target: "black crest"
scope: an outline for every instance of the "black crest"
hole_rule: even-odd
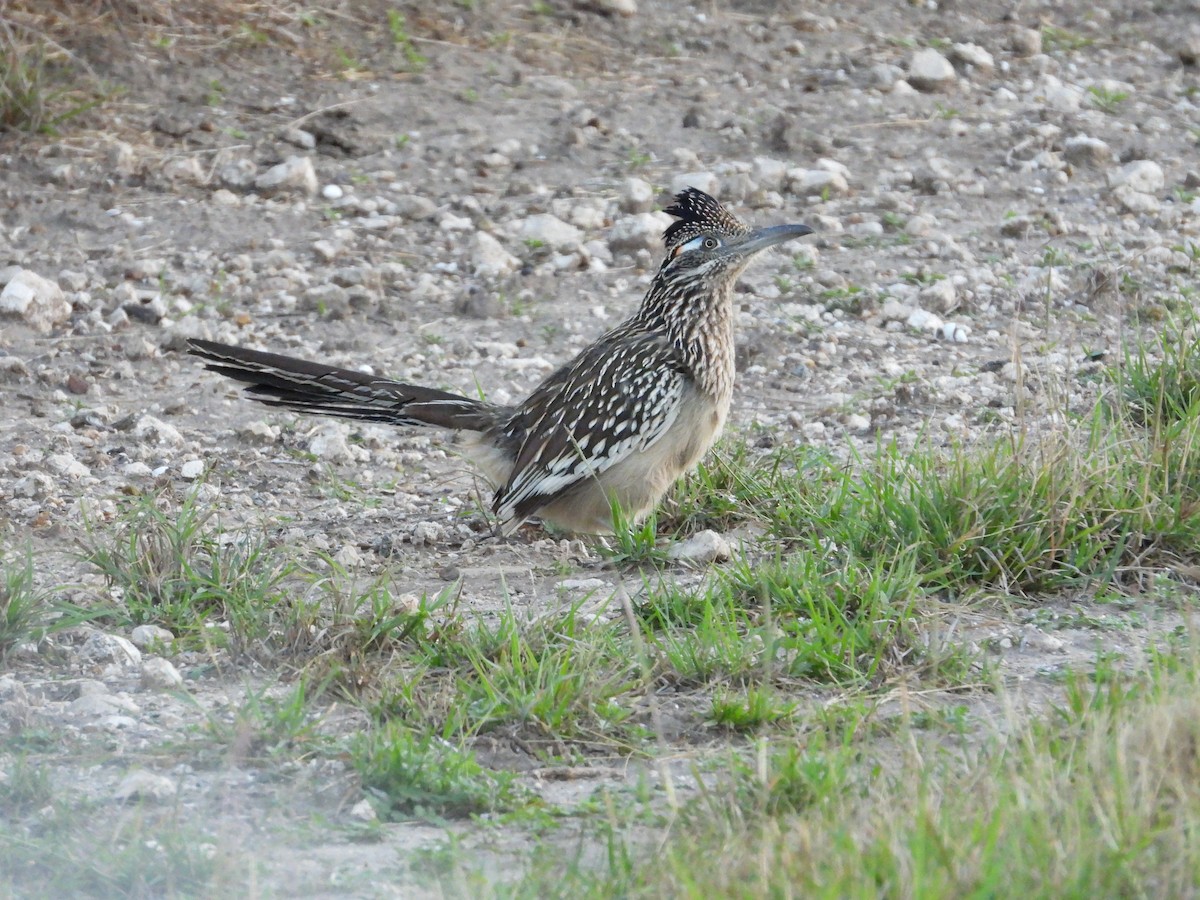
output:
[[[663,236],[668,253],[676,247],[705,232],[714,231],[732,235],[745,234],[751,229],[730,213],[715,199],[697,188],[689,187],[675,196],[673,204],[666,208],[665,212],[680,219],[666,229]]]

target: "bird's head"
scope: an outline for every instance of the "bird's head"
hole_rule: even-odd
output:
[[[803,224],[791,224],[752,229],[727,210],[715,199],[697,188],[688,188],[674,196],[674,203],[664,211],[678,219],[663,232],[667,255],[660,270],[660,276],[673,280],[697,278],[731,280],[739,275],[753,257],[772,246],[812,233],[813,229]]]

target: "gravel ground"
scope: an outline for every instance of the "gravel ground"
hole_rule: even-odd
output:
[[[251,403],[180,351],[189,336],[246,344],[511,402],[635,306],[658,264],[668,194],[690,184],[716,194],[755,226],[803,220],[818,233],[761,259],[741,281],[739,374],[729,431],[851,454],[887,441],[965,443],[1061,427],[1064,414],[1092,408],[1100,370],[1193,301],[1200,267],[1200,33],[1194,4],[934,2],[930,4],[605,1],[560,10],[497,2],[409,10],[407,44],[392,39],[381,7],[331,15],[326,29],[293,44],[294,23],[267,23],[263,45],[181,43],[178,52],[114,37],[88,61],[122,91],[58,138],[0,134],[0,518],[9,548],[33,547],[41,585],[69,584],[78,603],[102,600],[108,587],[74,555],[87,516],[101,530],[116,520],[128,496],[195,486],[226,528],[263,527],[280,543],[326,553],[365,578],[384,570],[407,593],[436,592],[462,579],[464,610],[486,616],[508,599],[533,615],[618,586],[588,543],[528,529],[509,543],[489,537],[485,492],[444,434],[293,417]],[[162,792],[203,813],[229,844],[270,833],[275,888],[316,890],[338,871],[385,866],[401,848],[432,844],[444,829],[408,824],[380,844],[304,844],[281,837],[298,801],[344,819],[360,798],[347,771],[329,762],[298,763],[274,781],[247,767],[186,765],[149,777],[140,763],[211,715],[222,716],[270,681],[263,672],[153,650],[153,641],[81,626],[0,663],[0,713],[95,741],[106,761],[64,753],[60,781],[115,803]],[[1135,657],[1147,639],[1179,624],[1178,613],[1154,611],[1145,630],[1042,629],[1048,618],[1079,614],[1081,598],[1049,598],[1038,621],[996,612],[971,633],[1036,694],[1039,674],[1109,649]],[[562,803],[596,784],[541,781],[539,789]],[[329,728],[355,728],[354,713],[331,710]]]

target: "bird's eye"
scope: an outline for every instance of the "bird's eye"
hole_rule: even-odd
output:
[[[702,249],[707,250],[712,250],[720,247],[720,241],[716,238],[712,236],[698,236],[677,247],[673,253],[673,257],[677,257],[683,253]]]

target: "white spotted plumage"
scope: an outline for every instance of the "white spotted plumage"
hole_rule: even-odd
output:
[[[635,521],[650,511],[675,479],[696,464],[724,426],[734,382],[733,285],[751,258],[768,247],[810,232],[806,225],[778,226],[753,232],[703,191],[687,189],[665,210],[678,219],[664,233],[666,256],[638,310],[542,382],[525,401],[514,407],[499,407],[449,393],[292,358],[205,341],[190,341],[190,351],[206,360],[208,368],[248,383],[247,391],[261,402],[303,411],[407,425],[433,425],[472,433],[470,451],[496,489],[493,508],[505,533],[536,516],[577,532],[609,530],[613,502]]]
[[[512,470],[496,493],[493,509],[507,529],[515,527],[549,499],[602,480],[602,473],[636,453],[645,452],[670,429],[689,378],[671,345],[658,335],[617,331],[576,358],[560,379],[538,388],[504,425],[516,445]]]

